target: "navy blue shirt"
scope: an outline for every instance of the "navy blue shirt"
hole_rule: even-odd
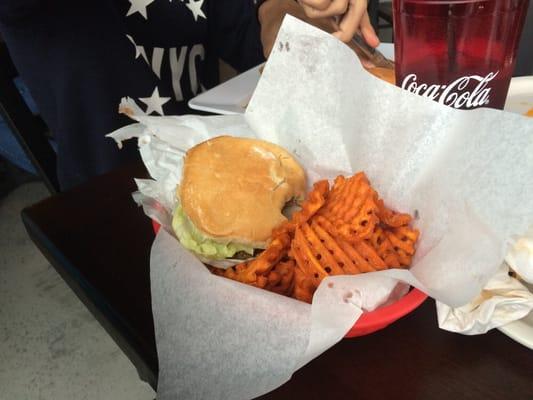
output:
[[[221,58],[240,71],[250,68],[263,61],[260,33],[254,0],[90,0],[80,1],[58,0],[1,0],[0,5],[0,31],[7,44],[15,65],[36,101],[42,114],[58,144],[58,173],[62,189],[66,189],[138,157],[134,142],[121,151],[104,135],[132,121],[117,113],[121,97],[132,97],[145,112],[154,115],[165,115],[189,113],[186,102],[196,94],[218,83],[218,59]]]

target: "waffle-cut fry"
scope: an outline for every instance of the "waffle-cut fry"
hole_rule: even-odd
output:
[[[401,267],[401,263],[397,255],[394,251],[390,250],[385,252],[384,256],[382,258],[388,268],[397,268]]]
[[[337,200],[342,194],[343,190],[347,188],[345,186],[347,179],[343,176],[339,176],[335,178],[334,183],[329,194],[328,198],[328,202],[321,211],[321,212],[332,208],[336,204]]]
[[[410,241],[403,241],[394,234],[394,232],[388,231],[386,231],[385,234],[390,242],[394,247],[394,250],[397,251],[400,249],[404,251],[406,254],[413,255],[415,251],[414,246],[414,244]]]
[[[322,180],[317,182],[313,186],[313,190],[309,194],[307,198],[302,205],[302,209],[294,214],[291,220],[297,225],[300,225],[306,222],[325,204],[327,196],[329,192],[329,184],[327,180]]]
[[[366,177],[361,172],[348,179],[336,179],[328,201],[323,209],[320,213],[331,220],[341,218],[341,214],[344,206],[351,207],[350,198],[354,201],[353,197],[357,190],[361,182],[365,183]]]
[[[354,244],[354,248],[371,266],[377,270],[387,269],[387,264],[382,260],[374,249],[374,248],[369,245],[366,241],[360,241]]]
[[[375,249],[379,249],[383,243],[386,237],[385,236],[382,228],[378,225],[376,225],[374,231],[368,240]]]
[[[294,273],[294,279],[295,281],[294,286],[293,297],[299,300],[304,302],[311,303],[313,295],[316,290],[317,286],[309,276],[303,271],[296,267]]]
[[[414,244],[418,239],[419,235],[419,231],[415,229],[413,229],[408,226],[403,226],[392,229],[392,232],[399,238],[403,241],[409,241]]]
[[[327,231],[320,226],[316,221],[313,221],[312,226],[313,231],[315,232],[317,236],[331,254],[340,268],[343,274],[357,274],[360,272],[355,263],[342,249],[338,244],[334,238],[329,235]]]
[[[313,224],[317,225],[333,238],[338,246],[351,261],[355,268],[360,272],[371,272],[377,269],[371,265],[368,260],[357,251],[352,244],[343,239],[331,222],[329,222],[324,216],[317,215],[313,220]],[[361,242],[358,239],[355,243]],[[377,262],[381,266],[382,262]],[[348,270],[344,272],[351,273]]]
[[[279,235],[288,233],[293,234],[296,227],[306,222],[325,204],[329,191],[329,184],[327,180],[322,180],[315,183],[312,190],[308,195],[306,199],[301,205],[301,209],[293,214],[291,220],[277,228],[273,229],[272,236],[275,237]]]
[[[371,272],[376,271],[376,268],[369,263],[351,244],[341,239],[337,241],[339,245],[347,255],[351,258],[358,269],[361,273],[367,272]]]
[[[330,216],[333,218],[337,218],[341,219],[348,210],[353,206],[353,202],[357,199],[357,195],[358,191],[361,187],[360,182],[362,178],[361,175],[357,175],[346,180],[341,189],[339,195],[335,204],[330,207],[331,212]]]
[[[369,196],[371,196],[374,192],[364,174],[354,176],[354,190],[349,192],[342,207],[340,208],[339,213],[340,218],[348,222],[361,213],[361,210],[367,201]]]
[[[411,263],[419,235],[419,231],[408,226],[412,220],[411,215],[399,213],[387,208],[371,185],[364,173],[360,172],[349,178],[341,176],[336,178],[331,188],[326,180],[317,182],[302,205],[301,210],[293,214],[291,219],[273,231],[271,241],[267,249],[254,260],[236,266],[225,271],[210,269],[217,275],[232,279],[304,301],[311,302],[317,287],[324,278],[331,275],[364,273],[391,268],[407,268]]]
[[[268,283],[268,279],[266,276],[260,275],[256,277],[256,281],[251,283],[248,283],[249,284],[256,287],[264,289]],[[241,282],[243,283],[247,283],[248,282]]]
[[[369,198],[373,201],[373,196],[374,192],[369,185],[365,183],[359,186],[357,193],[355,193],[354,199],[351,205],[348,207],[343,216],[343,220],[350,221],[352,220],[361,213],[361,208],[368,202]],[[375,213],[374,208],[371,212]]]
[[[313,220],[314,222],[318,223],[321,227],[325,229],[325,231],[329,233],[332,237],[339,237],[340,235],[335,226],[328,219],[321,215],[317,215]]]
[[[346,184],[347,180],[343,178],[342,180],[336,179],[335,183],[328,196],[328,200],[327,202],[318,213],[322,215],[326,215],[332,219],[335,214],[335,210],[339,207],[339,203],[342,199],[345,191],[348,189],[348,185]]]
[[[258,275],[264,275],[270,271],[286,254],[290,246],[291,239],[289,235],[284,234],[274,239],[267,248],[256,259],[252,260],[246,269],[244,276],[246,280],[251,281]]]
[[[391,210],[385,206],[383,200],[379,199],[377,204],[379,209],[379,217],[382,222],[387,225],[394,228],[400,227],[409,224],[413,218],[408,214],[404,214],[395,212]]]
[[[339,265],[327,246],[323,239],[321,240],[316,234],[307,223],[302,225],[301,229],[303,234],[305,238],[308,242],[311,248],[315,250],[316,254],[314,254],[316,260],[320,263],[324,270],[328,275],[339,275],[344,273],[343,269]]]
[[[401,249],[400,248],[397,252],[397,255],[400,262],[400,266],[403,267],[407,267],[411,264],[412,258],[412,256],[406,253]]]
[[[329,275],[326,271],[314,256],[312,251],[307,242],[300,228],[297,228],[292,243],[291,249],[294,255],[298,267],[307,274],[312,281],[318,286],[318,285],[322,279]]]
[[[282,261],[275,265],[275,266],[270,272],[267,277],[267,282],[263,289],[272,291],[279,294],[290,296],[294,289],[294,280],[295,264],[294,260],[289,260],[287,261]]]
[[[357,216],[350,221],[337,221],[336,223],[338,232],[345,237],[343,238],[352,243],[359,240],[368,239],[372,234],[376,225],[379,221],[376,213],[377,209],[372,194],[368,193],[366,198]]]
[[[419,231],[406,227],[395,228],[391,230],[385,230],[378,226],[377,226],[374,233],[371,238],[370,241],[378,253],[387,263],[387,265],[397,267],[406,267],[410,264],[415,251],[414,247],[415,243],[412,239],[417,240]],[[389,256],[390,252],[394,254],[394,257]]]
[[[255,259],[235,266],[227,269],[220,274],[222,276],[245,283],[260,287],[265,287],[267,283],[265,277],[287,253],[290,247],[291,238],[288,234],[284,233],[273,239],[268,247]]]
[[[395,251],[394,247],[383,230],[383,229],[377,226],[373,234],[369,240],[369,242],[379,255],[389,267],[395,267],[400,266],[400,262]]]

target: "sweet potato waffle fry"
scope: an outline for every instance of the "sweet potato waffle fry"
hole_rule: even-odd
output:
[[[225,270],[210,268],[217,275],[295,298],[307,302],[311,302],[313,295],[321,280],[328,276],[369,272],[392,268],[406,268],[410,266],[419,235],[419,231],[409,226],[413,218],[408,214],[399,213],[387,208],[362,171],[349,178],[342,176],[336,178],[331,189],[327,180],[317,182],[302,205],[301,210],[293,214],[292,219],[274,230],[269,246],[255,259]]]

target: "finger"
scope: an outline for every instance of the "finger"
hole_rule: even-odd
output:
[[[319,18],[337,16],[345,14],[348,8],[349,0],[332,0],[327,8],[320,10],[315,8],[309,7],[309,14],[307,10],[306,13],[310,18]]]
[[[366,11],[367,6],[367,2],[363,0],[350,0],[350,4],[346,13],[343,17],[339,24],[339,30],[333,34],[339,39],[344,42],[349,42],[353,37],[358,29],[361,20],[363,16]]]
[[[299,17],[299,18],[308,23],[326,32],[331,33],[338,31],[338,26],[333,18],[327,17],[329,18],[319,18],[309,17],[308,11],[306,10],[305,6],[301,6],[304,11],[303,15]],[[313,15],[312,12],[311,10],[310,14]]]
[[[318,18],[318,13],[320,13],[320,10],[318,10],[310,6],[304,5],[306,4],[301,4],[301,6],[304,11],[306,17],[309,18],[314,19]]]
[[[270,42],[266,43],[264,41],[263,46],[263,54],[265,59],[268,59],[273,47],[273,43]]]
[[[381,43],[370,21],[369,17],[368,12],[365,12],[362,18],[360,26],[360,30],[367,44],[373,47],[376,47]]]
[[[333,0],[301,0],[297,1],[303,6],[306,6],[310,8],[314,8],[316,10],[323,10],[327,9],[330,5],[332,1]]]

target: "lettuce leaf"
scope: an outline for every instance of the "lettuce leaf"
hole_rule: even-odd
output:
[[[196,228],[184,212],[180,204],[178,205],[174,212],[172,223],[172,227],[178,239],[183,246],[188,249],[207,258],[219,260],[233,257],[238,251],[243,251],[253,256],[254,248],[251,246],[232,242],[224,243],[218,242],[213,239],[206,236]]]

